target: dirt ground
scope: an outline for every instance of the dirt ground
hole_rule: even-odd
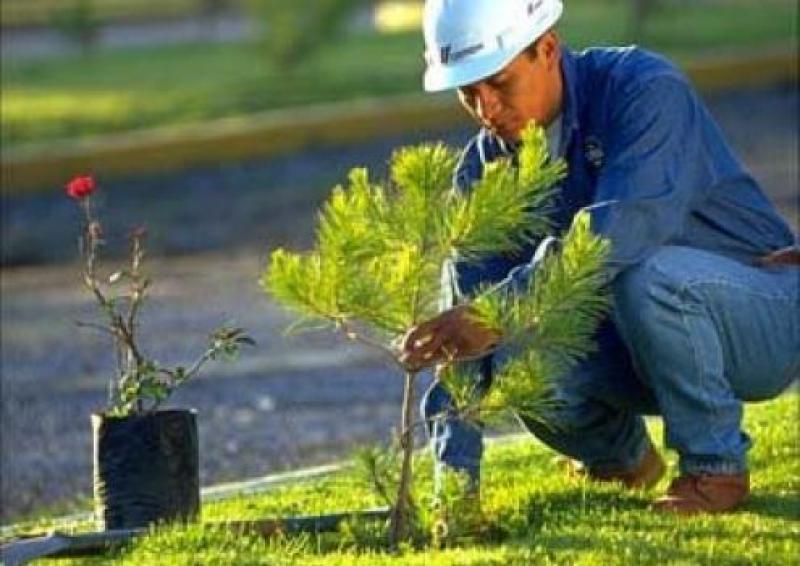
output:
[[[356,444],[387,440],[399,413],[402,380],[374,354],[326,333],[287,338],[281,332],[292,319],[264,295],[257,283],[270,245],[302,246],[309,243],[315,208],[328,190],[352,165],[382,166],[395,145],[433,137],[423,134],[335,150],[315,149],[287,158],[120,181],[103,198],[102,209],[108,230],[133,225],[136,219],[145,219],[151,229],[153,294],[143,318],[146,350],[163,363],[186,361],[204,347],[206,333],[221,322],[234,322],[250,330],[259,347],[246,351],[236,365],[216,365],[176,394],[173,404],[196,407],[199,414],[202,484],[207,485],[341,458]],[[2,523],[7,523],[37,508],[81,500],[90,495],[91,475],[90,412],[102,409],[113,362],[104,337],[75,328],[75,320],[92,320],[93,306],[80,288],[74,258],[78,217],[66,197],[55,195],[3,199],[2,333],[0,342],[2,357]],[[798,165],[797,161],[798,91],[787,87],[715,95],[708,103],[749,168],[797,229]],[[468,130],[445,135],[452,144],[465,141]],[[420,392],[430,379],[427,375],[420,384]]]

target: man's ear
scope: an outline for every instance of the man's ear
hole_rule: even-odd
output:
[[[560,68],[560,40],[555,30],[551,29],[541,36],[537,43],[537,55],[542,58],[545,65],[548,70],[556,69]]]

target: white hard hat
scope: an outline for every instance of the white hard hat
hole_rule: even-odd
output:
[[[431,92],[455,88],[478,81],[496,73],[555,24],[562,14],[563,6],[561,0],[427,0],[424,13],[424,31],[427,67],[424,77],[424,90]]]

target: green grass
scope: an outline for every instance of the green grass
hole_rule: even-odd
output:
[[[254,44],[215,45],[205,44],[100,52],[86,59],[78,56],[35,62],[5,61],[2,67],[2,142],[8,147],[15,144],[66,138],[79,138],[160,125],[180,124],[316,102],[344,100],[420,91],[422,67],[422,35],[416,32],[396,35],[355,35],[328,43],[315,57],[289,73],[276,71]],[[797,6],[793,0],[779,0],[688,3],[671,0],[649,22],[642,43],[681,60],[700,52],[794,41],[796,34]],[[627,0],[575,0],[568,3],[561,31],[571,46],[627,44]]]
[[[307,103],[381,95],[413,90],[422,59],[408,57],[409,49],[419,50],[418,38],[406,36],[380,37],[353,37],[338,44],[289,74],[276,72],[251,44],[167,46],[158,49],[100,53],[88,59],[67,59],[63,61],[4,65],[2,99],[2,141],[13,143],[70,136],[77,137],[150,126],[185,123]]]
[[[617,487],[593,484],[567,476],[554,459],[554,454],[530,439],[488,446],[482,488],[482,503],[487,529],[486,534],[440,550],[406,548],[400,555],[391,555],[381,548],[379,533],[361,526],[341,535],[278,537],[265,539],[190,526],[159,529],[113,555],[71,563],[159,564],[172,565],[259,564],[551,564],[792,564],[800,552],[800,451],[796,430],[800,397],[795,391],[776,400],[747,408],[746,428],[756,441],[750,459],[753,490],[750,500],[738,511],[728,515],[685,518],[656,514],[648,510],[649,502],[667,486],[666,477],[653,492],[627,492]],[[202,511],[205,521],[330,512],[368,508],[379,502],[351,473],[345,472],[308,484],[292,485],[270,493],[207,504]],[[430,493],[430,461],[422,458],[417,462],[419,496]],[[654,439],[661,438],[660,421],[649,422]],[[672,471],[675,464],[674,454],[668,454]]]

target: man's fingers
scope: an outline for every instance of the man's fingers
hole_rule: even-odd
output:
[[[408,331],[403,338],[401,342],[401,350],[406,353],[414,349],[415,345],[419,340],[421,335],[420,326],[415,326]]]
[[[411,352],[423,347],[431,341],[435,334],[436,320],[434,319],[420,324],[412,328],[406,335],[403,340],[402,349],[407,352]]]
[[[485,342],[490,341],[486,331],[478,325],[474,324],[468,316],[469,311],[467,306],[462,305],[444,312],[430,320],[426,321],[411,329],[404,337],[402,341],[402,353],[400,358],[401,362],[410,367],[426,367],[440,361],[454,361],[465,356],[470,356],[483,350]]]
[[[411,367],[423,367],[430,366],[441,358],[442,337],[436,334],[431,324],[426,323],[412,330],[405,338],[403,342],[403,352],[400,358],[401,362]]]
[[[418,338],[414,338],[410,345],[411,349],[419,349],[423,348],[432,341],[434,337],[433,334],[428,334],[422,336]]]
[[[415,357],[425,362],[432,360],[439,354],[443,343],[443,337],[438,334],[433,334],[417,341],[417,345],[412,350]]]

